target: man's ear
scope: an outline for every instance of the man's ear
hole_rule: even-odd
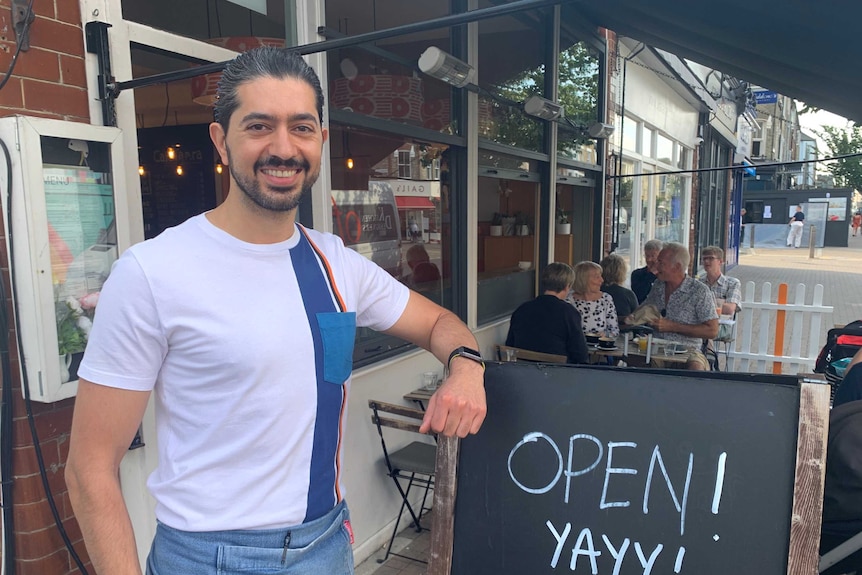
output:
[[[226,134],[223,127],[217,122],[212,122],[209,126],[209,131],[210,137],[219,154],[222,165],[229,165],[227,150],[225,141],[226,139]]]

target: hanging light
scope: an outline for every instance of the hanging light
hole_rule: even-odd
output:
[[[221,163],[217,163],[215,169],[216,173],[221,174],[223,173],[223,166]]]
[[[176,168],[176,172],[178,176],[182,176],[184,171],[183,172],[183,167],[180,165],[179,164]]]
[[[176,152],[174,147],[168,147],[166,151],[167,158],[170,160],[174,160],[176,157]]]
[[[144,176],[145,174],[145,169],[143,165],[139,165],[138,172],[140,176]]]
[[[353,169],[354,167],[354,161],[352,157],[348,157],[346,160],[346,165],[348,169]]]

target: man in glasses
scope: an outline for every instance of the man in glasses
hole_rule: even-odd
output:
[[[704,339],[713,339],[718,335],[719,327],[715,299],[709,288],[703,283],[687,275],[690,259],[688,249],[680,243],[670,242],[665,244],[658,256],[656,268],[657,277],[643,305],[653,305],[659,310],[661,316],[649,324],[659,333],[661,338],[680,343],[686,347],[688,353],[686,368],[692,370],[710,370],[710,365],[701,350]]]
[[[702,280],[710,289],[716,299],[717,304],[721,304],[721,313],[725,315],[735,315],[741,307],[741,282],[736,278],[726,276],[722,272],[724,251],[719,247],[715,246],[706,246],[701,253],[701,262],[707,275]]]

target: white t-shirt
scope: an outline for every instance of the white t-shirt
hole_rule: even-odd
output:
[[[349,312],[355,312],[356,324],[384,331],[397,321],[405,309],[410,292],[382,269],[348,248],[335,236],[298,228],[289,240],[275,244],[252,244],[240,241],[213,225],[201,214],[151,240],[132,246],[116,263],[102,291],[93,328],[79,376],[97,384],[131,390],[155,391],[159,463],[147,483],[157,502],[156,518],[174,528],[190,531],[279,528],[311,520],[328,512],[340,499],[340,438],[344,430],[354,329]]]

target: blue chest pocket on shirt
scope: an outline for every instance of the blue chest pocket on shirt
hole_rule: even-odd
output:
[[[356,327],[356,312],[321,312],[316,314],[323,346],[324,381],[340,385],[348,379],[352,371],[353,357]]]

